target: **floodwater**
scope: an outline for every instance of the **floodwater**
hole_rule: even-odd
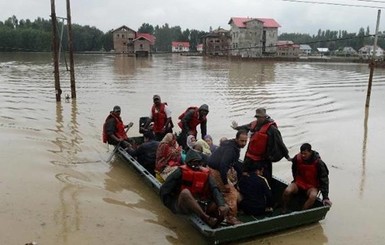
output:
[[[34,241],[40,244],[201,244],[205,242],[198,232],[184,219],[173,215],[163,205],[150,187],[142,184],[141,178],[118,158],[106,163],[112,149],[101,142],[101,132],[104,119],[115,104],[122,107],[122,117],[125,122],[134,121],[134,127],[128,132],[132,136],[138,135],[138,119],[149,114],[153,94],[159,94],[172,110],[174,122],[188,106],[206,103],[210,106],[208,131],[217,143],[221,136],[234,137],[236,133],[229,126],[234,119],[240,124],[250,122],[257,107],[264,106],[278,124],[291,156],[297,153],[300,144],[310,142],[328,165],[330,172],[330,196],[333,206],[324,220],[316,224],[243,241],[243,244],[384,244],[385,211],[385,191],[383,187],[385,175],[384,151],[385,133],[385,70],[375,69],[369,110],[364,110],[369,72],[366,64],[306,63],[268,63],[170,55],[162,55],[141,59],[109,55],[75,55],[77,100],[65,101],[64,94],[70,94],[69,74],[65,69],[64,60],[60,66],[63,97],[61,104],[55,101],[53,70],[50,54],[0,53],[0,197],[0,244],[23,244]],[[291,180],[290,162],[283,160],[274,164],[274,174],[287,181]]]

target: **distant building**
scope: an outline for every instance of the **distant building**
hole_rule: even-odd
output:
[[[344,47],[341,52],[342,55],[349,56],[354,56],[358,55],[358,53],[354,48],[350,47]]]
[[[328,48],[317,48],[317,52],[322,55],[328,55],[330,52]]]
[[[245,57],[259,57],[263,55],[272,55],[276,53],[276,44],[278,40],[278,29],[280,26],[274,19],[262,18],[236,17],[232,17],[228,23],[231,27],[230,33],[231,39],[232,50],[231,55]]]
[[[115,53],[124,53],[139,56],[146,56],[151,54],[152,47],[155,43],[155,38],[153,35],[146,33],[139,33],[124,25],[113,31],[113,42]]]
[[[172,52],[189,52],[190,44],[189,42],[179,42],[173,41],[172,44]]]
[[[291,57],[298,57],[300,52],[300,46],[297,44],[295,44],[291,41],[278,41],[276,45],[277,49],[277,51],[276,55],[278,56]]]
[[[220,28],[217,29],[207,34],[202,37],[203,45],[203,53],[204,55],[217,56],[227,56],[230,54],[231,44],[231,39],[230,32],[227,30]]]
[[[373,51],[374,47],[370,45],[367,45],[359,49],[358,54],[360,58],[367,59],[372,58],[373,54]],[[381,47],[377,47],[375,56],[376,58],[380,58],[384,56],[384,51]]]
[[[300,54],[303,55],[310,55],[312,52],[312,47],[311,49],[310,45],[305,44],[301,44],[299,48],[300,50]]]
[[[203,44],[198,44],[196,47],[197,52],[202,53],[203,51]]]

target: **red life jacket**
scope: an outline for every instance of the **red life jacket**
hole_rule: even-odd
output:
[[[277,126],[275,122],[270,122],[265,124],[260,128],[260,129],[251,136],[247,151],[246,152],[246,156],[256,161],[261,160],[265,160],[266,156],[265,156],[267,149],[268,137],[267,132],[271,125]],[[252,123],[252,128],[255,128],[256,125],[256,121]]]
[[[194,112],[192,118],[188,123],[188,127],[196,136],[197,132],[196,127],[201,123],[207,120],[206,117],[200,118],[199,115],[199,108],[197,107],[190,107],[178,117],[178,119],[182,120],[187,112],[190,110],[194,110]],[[178,121],[179,128],[180,127],[183,131],[183,124],[181,120],[179,123]]]
[[[165,107],[166,103],[161,103],[159,107],[160,108],[156,108],[155,104],[153,105],[151,110],[152,114],[152,119],[154,123],[153,128],[153,132],[156,133],[162,132],[163,127],[164,127],[167,120],[167,116],[165,111]]]
[[[295,182],[299,188],[306,190],[307,190],[313,187],[318,188],[319,188],[318,172],[318,168],[319,158],[318,158],[312,161],[314,162],[309,163],[305,163],[300,154],[297,154],[296,156],[297,172],[295,178]]]
[[[110,113],[106,119],[104,124],[103,127],[103,143],[107,143],[108,141],[108,135],[106,131],[106,124],[107,120],[111,118],[111,117],[115,119],[116,123],[116,132],[114,133],[116,137],[124,139],[128,139],[128,137],[124,129],[124,125],[121,118],[113,113]]]
[[[207,198],[208,198],[208,194],[207,183],[209,175],[209,169],[204,167],[202,167],[197,171],[192,169],[186,165],[181,165],[180,167],[182,171],[182,183],[181,190],[186,189],[187,189],[191,192],[194,197],[202,199]]]

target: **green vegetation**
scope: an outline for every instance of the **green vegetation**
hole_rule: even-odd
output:
[[[18,20],[16,16],[12,16],[4,21],[0,21],[0,51],[25,51],[29,52],[50,51],[52,42],[51,32],[52,30],[51,20],[47,20],[40,17],[33,21],[28,19],[24,20]],[[326,47],[330,50],[337,50],[346,47],[352,47],[357,50],[363,46],[373,44],[374,37],[369,34],[369,26],[367,29],[361,28],[358,33],[349,33],[346,31],[319,30],[317,35],[313,35],[297,33],[284,33],[279,36],[279,40],[289,40],[299,44],[308,44],[314,49],[320,47]],[[167,23],[161,26],[157,25],[155,27],[147,23],[143,23],[137,32],[149,33],[155,36],[156,40],[154,50],[162,52],[171,52],[171,41],[186,41],[190,42],[190,49],[194,51],[197,44],[201,43],[201,37],[207,32],[191,29],[184,30],[179,26],[170,27]],[[91,51],[109,51],[113,49],[112,30],[105,33],[95,27],[83,26],[74,23],[72,27],[73,33],[73,43],[75,52]],[[58,21],[58,37],[62,37],[62,45],[64,50],[67,50],[67,28],[64,22]],[[385,40],[381,34],[377,42],[380,47],[385,47]],[[63,29],[63,36],[61,34]]]

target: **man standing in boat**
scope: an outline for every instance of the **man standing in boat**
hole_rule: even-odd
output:
[[[209,112],[209,106],[206,104],[202,104],[199,108],[197,107],[190,107],[177,118],[181,120],[178,124],[179,126],[182,130],[178,138],[178,143],[184,148],[182,149],[186,149],[186,144],[187,136],[190,135],[194,135],[196,139],[197,137],[197,131],[196,127],[200,124],[201,134],[203,140],[207,133],[207,116]]]
[[[133,124],[131,121],[128,125],[124,125],[124,124],[120,116],[121,112],[121,110],[120,106],[116,105],[107,117],[103,126],[103,143],[107,143],[113,145],[118,145],[118,144],[125,148],[130,147],[131,145],[128,140],[128,137],[125,128],[127,128],[127,130],[133,126]]]
[[[284,143],[280,132],[275,121],[266,114],[266,108],[257,108],[255,117],[258,119],[246,125],[239,126],[234,120],[231,128],[238,130],[243,129],[251,132],[250,141],[244,159],[244,170],[247,172],[252,165],[259,164],[264,170],[263,175],[271,185],[272,173],[272,162],[276,162],[280,160],[284,157],[289,161],[291,160],[288,154],[288,150]]]
[[[228,208],[222,195],[211,176],[209,174],[209,169],[202,167],[202,158],[200,154],[194,150],[190,150],[186,156],[186,165],[181,166],[171,174],[167,178],[160,188],[160,196],[164,205],[170,209],[173,213],[186,214],[194,213],[212,228],[217,227],[221,222],[228,212]]]
[[[153,103],[154,103],[151,109],[151,113],[150,116],[144,126],[142,130],[146,130],[152,121],[153,123],[152,130],[155,135],[155,139],[160,142],[167,133],[172,133],[172,128],[173,126],[171,116],[171,112],[167,104],[168,103],[162,103],[159,95],[154,95],[153,98]]]
[[[282,211],[283,213],[287,212],[287,206],[289,202],[291,195],[301,192],[307,195],[307,199],[303,206],[303,210],[311,208],[316,200],[319,191],[321,191],[323,199],[323,204],[331,206],[332,202],[330,201],[328,196],[329,192],[329,180],[328,176],[329,172],[327,166],[321,159],[318,152],[314,151],[309,143],[304,143],[300,148],[300,152],[292,160],[292,173],[294,180],[285,190],[282,197],[283,203],[283,207]]]

